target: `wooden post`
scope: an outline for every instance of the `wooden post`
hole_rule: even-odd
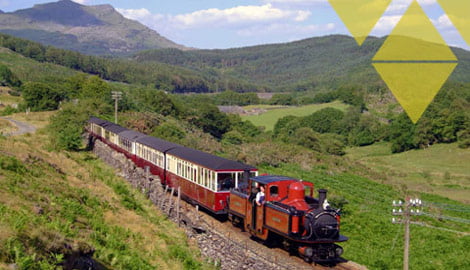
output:
[[[177,204],[176,208],[177,214],[176,213],[177,221],[178,225],[180,225],[180,207],[181,191],[181,187],[178,187],[178,191]]]
[[[174,195],[174,190],[175,192],[174,186],[171,190],[171,194],[169,200],[168,211],[167,209],[168,215],[170,215],[172,206],[172,199]]]
[[[404,240],[404,251],[403,268],[404,270],[408,270],[409,268],[409,252],[410,232],[410,205],[407,201],[404,216],[405,229]]]
[[[160,201],[160,206],[159,204],[160,209],[164,210],[163,209],[163,208],[165,197],[167,193],[168,189],[168,185],[166,186],[165,187],[164,194],[162,194]]]

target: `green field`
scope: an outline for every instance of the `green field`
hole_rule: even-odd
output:
[[[268,111],[259,115],[248,115],[242,116],[242,120],[248,120],[257,126],[264,126],[266,130],[273,130],[275,124],[277,120],[285,116],[291,115],[296,116],[306,116],[311,114],[319,110],[329,107],[335,108],[344,111],[348,108],[348,105],[338,101],[334,101],[336,102],[321,104],[315,104],[303,106],[289,106],[285,107],[279,106],[259,105],[243,107],[246,110],[257,108],[264,109]]]
[[[470,203],[470,150],[457,148],[457,144],[437,144],[423,150],[414,150],[396,154],[391,154],[390,145],[386,143],[381,143],[365,147],[356,147],[347,149],[347,157],[357,161],[369,168],[382,174],[381,182],[399,186],[405,185],[408,189],[416,191],[423,191],[440,195],[466,203]]]

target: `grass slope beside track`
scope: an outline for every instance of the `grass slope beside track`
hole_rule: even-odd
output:
[[[54,263],[63,260],[62,255],[94,249],[94,259],[106,269],[212,269],[203,260],[194,244],[189,242],[184,231],[170,221],[140,193],[135,190],[123,179],[115,175],[115,171],[104,164],[89,152],[53,152],[48,147],[49,137],[43,128],[34,133],[13,137],[0,137],[0,268],[13,263],[20,269],[54,269]],[[12,117],[42,127],[47,124],[47,118],[51,113],[32,114],[27,115],[13,115]]]

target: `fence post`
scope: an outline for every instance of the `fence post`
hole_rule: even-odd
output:
[[[169,204],[168,208],[167,212],[168,210],[168,215],[170,216],[172,205],[173,200],[172,199],[174,195],[174,190],[175,192],[174,186],[171,190],[171,194],[169,200]]]
[[[181,191],[181,187],[178,187],[178,192],[176,211],[177,209],[177,221],[179,227],[180,224],[180,207]]]
[[[164,195],[163,193],[160,200],[160,204],[159,207],[162,211],[163,209],[163,208],[165,197],[168,191],[168,185],[165,186]]]

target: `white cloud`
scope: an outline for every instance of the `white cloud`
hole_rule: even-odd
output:
[[[224,9],[210,8],[212,9],[201,10],[190,13],[175,15],[171,15],[153,14],[148,10],[144,8],[140,9],[117,9],[121,14],[127,18],[140,21],[154,29],[165,25],[180,29],[190,29],[208,27],[235,27],[260,23],[271,23],[279,21],[294,22],[302,22],[308,19],[311,15],[311,11],[299,10],[287,10],[275,8],[270,4],[259,6],[239,6],[232,8]]]
[[[73,1],[80,4],[84,5],[89,3],[91,1],[89,0],[71,0]]]
[[[171,21],[180,27],[184,28],[188,28],[209,26],[236,25],[250,23],[270,22],[279,20],[304,21],[311,15],[311,12],[302,10],[286,10],[275,8],[270,4],[266,4],[261,6],[241,6],[225,9],[219,9],[215,8],[197,11],[190,13],[177,15],[170,17]]]
[[[400,20],[402,16],[400,15],[390,15],[388,16],[384,16],[379,20],[371,34],[375,36],[380,36],[387,35],[393,30]]]
[[[268,3],[280,3],[297,4],[303,4],[303,5],[319,3],[325,3],[329,1],[327,0],[262,0],[263,2]]]
[[[152,15],[150,11],[144,8],[138,9],[123,9],[117,8],[116,10],[120,13],[125,17],[129,19],[135,20],[139,20],[147,18],[152,16]]]
[[[290,37],[289,40],[295,40],[299,39],[313,36],[319,33],[332,32],[336,27],[335,23],[321,24],[323,25],[317,24],[305,25],[291,24],[273,23],[275,24],[263,25],[258,25],[242,29],[237,31],[238,35],[246,37],[258,37],[263,36],[282,35],[288,37]]]
[[[443,14],[436,20],[432,20],[432,21],[438,28],[443,29],[453,28],[453,25],[447,14]]]

